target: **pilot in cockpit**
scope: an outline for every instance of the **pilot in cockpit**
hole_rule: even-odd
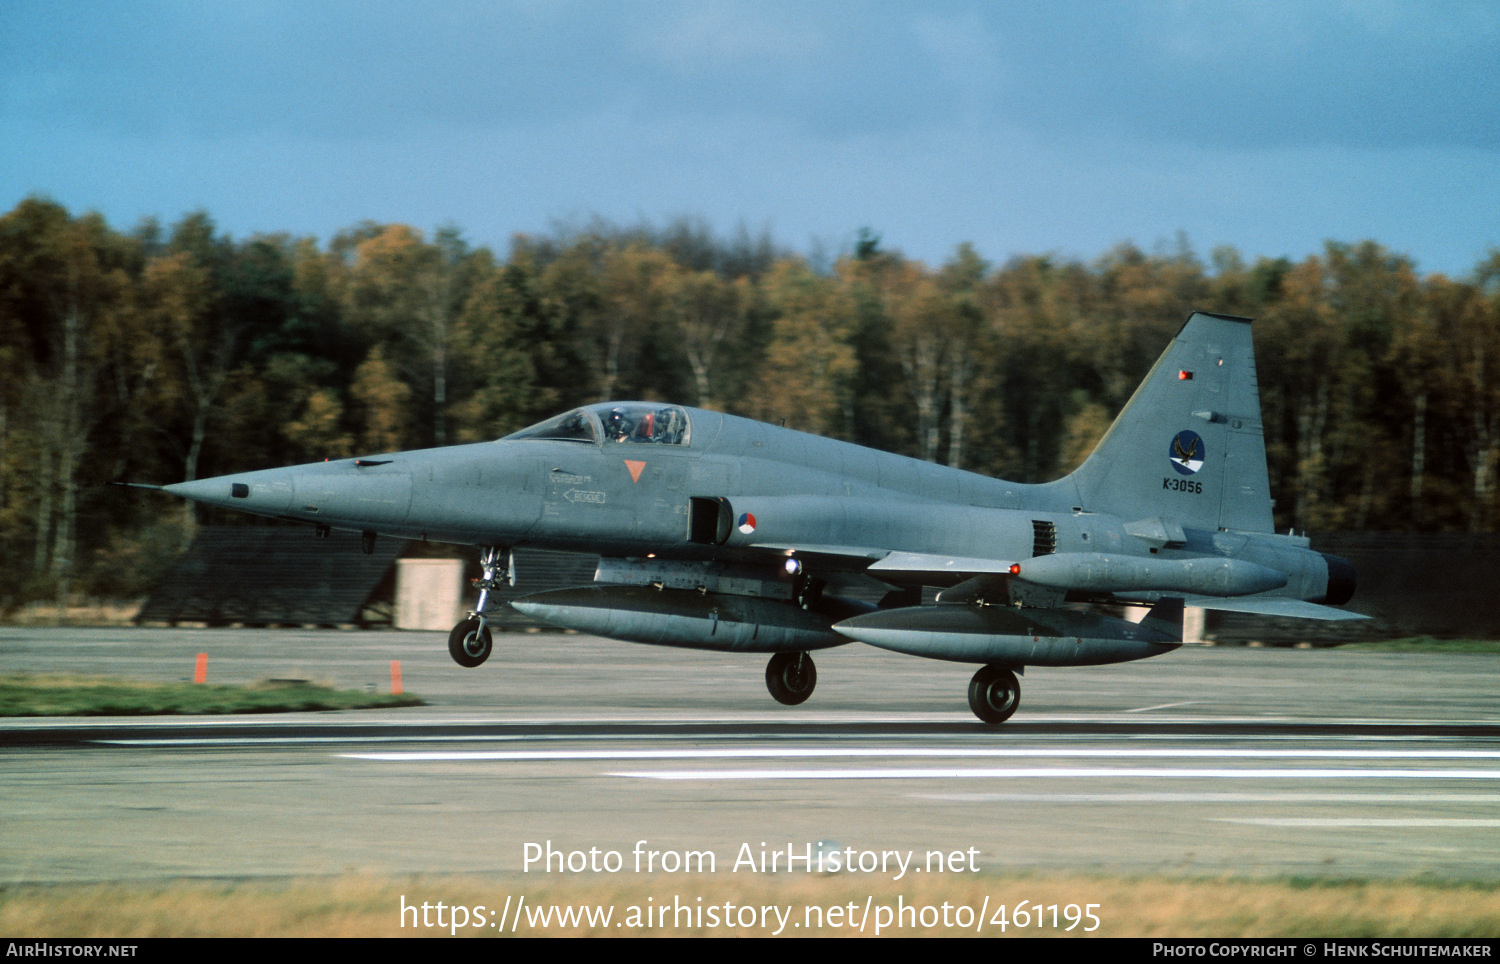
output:
[[[623,442],[628,441],[634,427],[634,422],[623,408],[616,408],[612,409],[605,420],[605,434],[607,439],[616,442]]]

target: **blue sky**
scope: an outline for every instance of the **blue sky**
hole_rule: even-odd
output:
[[[445,2],[0,0],[0,210],[35,192],[128,229],[146,215],[170,222],[201,207],[237,239],[260,231],[327,236],[366,219],[432,228],[448,222],[503,253],[511,236],[602,217],[623,225],[695,216],[726,235],[742,224],[796,250],[839,251],[868,225],[890,246],[935,265],[966,240],[992,262],[1039,252],[1090,259],[1127,240],[1151,249],[1184,233],[1201,256],[1226,243],[1250,257],[1314,254],[1325,240],[1376,240],[1415,259],[1420,269],[1464,276],[1500,241],[1500,5],[1489,0],[1230,0],[1214,3],[1132,0],[1069,3],[707,0]]]

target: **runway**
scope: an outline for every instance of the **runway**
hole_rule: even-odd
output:
[[[208,652],[211,682],[299,676],[351,687],[388,686],[390,660],[400,659],[405,686],[431,703],[411,710],[264,717],[10,722],[0,725],[0,882],[269,876],[350,873],[550,873],[525,863],[528,843],[563,853],[712,853],[722,871],[749,852],[824,850],[963,854],[983,872],[1080,871],[1206,875],[1498,879],[1500,847],[1500,702],[1493,693],[1500,657],[1194,647],[1154,660],[1109,667],[1028,671],[1018,716],[998,729],[973,721],[964,698],[971,667],[898,656],[855,645],[817,654],[820,687],[806,705],[782,708],[765,693],[761,659],[645,647],[579,636],[530,634],[501,637],[491,662],[470,671],[450,663],[442,634],[271,630],[0,630],[0,672],[88,672],[171,680],[190,677],[196,652]],[[560,859],[550,878],[577,876]]]

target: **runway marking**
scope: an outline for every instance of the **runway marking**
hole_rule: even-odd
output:
[[[1043,793],[987,792],[945,793],[913,793],[912,798],[949,802],[1078,803],[1096,804],[1143,803],[1155,804],[1204,803],[1351,804],[1420,804],[1424,805],[1493,804],[1500,802],[1500,793],[1326,793],[1304,792],[1238,793],[1208,792],[1163,792]]]
[[[1500,819],[1480,818],[1226,818],[1209,818],[1215,822],[1224,822],[1282,828],[1500,828]]]
[[[1500,751],[1458,750],[1297,749],[1095,748],[767,748],[679,749],[523,750],[433,750],[348,752],[339,754],[342,758],[392,762],[547,761],[709,759],[938,758],[1097,758],[1120,759],[1192,758],[1197,759],[1500,760]]]
[[[1433,779],[1500,780],[1500,770],[1407,770],[1208,768],[1060,768],[981,768],[959,769],[923,768],[684,770],[631,771],[610,772],[610,776],[671,781],[811,780],[998,779],[1068,778],[1077,779],[1102,778],[1118,779],[1145,778],[1309,779]]]
[[[631,726],[663,726],[663,733],[600,733],[596,717],[501,718],[485,721],[495,726],[558,727],[560,732],[523,732],[408,733],[403,731],[470,725],[472,720],[447,718],[397,721],[383,720],[376,724],[385,734],[370,733],[368,724],[296,720],[247,724],[244,719],[175,721],[112,720],[108,723],[53,720],[38,725],[12,721],[0,724],[0,733],[23,736],[32,733],[78,733],[79,741],[101,746],[142,747],[176,747],[398,743],[533,743],[591,741],[661,742],[700,738],[680,732],[681,719],[626,715],[614,721]],[[1246,725],[1258,728],[1253,738],[1264,742],[1305,741],[1311,738],[1355,742],[1401,742],[1448,741],[1468,730],[1482,738],[1495,735],[1500,719],[1461,722],[1433,719],[1402,720],[1345,717],[1313,720],[1286,716],[1176,716],[1155,717],[1148,724],[1157,731],[1130,734],[1131,741],[1212,741],[1242,738],[1232,735],[1192,732],[1196,726]],[[705,734],[706,739],[743,743],[749,740],[869,740],[890,738],[890,733],[817,733],[818,726],[874,723],[897,726],[926,723],[974,722],[970,716],[953,712],[905,712],[873,717],[869,714],[821,711],[810,734],[788,733],[784,716],[714,714],[694,721],[706,725],[732,724],[748,728],[742,732]],[[1026,724],[1143,723],[1131,709],[1100,714],[1028,714]],[[1265,732],[1266,726],[1310,726],[1329,732],[1318,734]],[[216,734],[246,726],[277,731],[269,734]],[[1419,729],[1437,724],[1456,732],[1424,735]],[[1378,725],[1389,732],[1367,733],[1337,731]],[[564,731],[576,725],[590,726],[590,732],[579,734]],[[307,724],[319,730],[317,734],[299,734],[294,731]],[[135,730],[156,733],[137,737],[120,733]],[[778,727],[770,732],[756,729],[762,724]],[[1077,735],[1056,735],[1058,739],[1077,740]],[[113,731],[108,735],[89,736],[99,730]],[[362,735],[343,730],[366,730]]]
[[[551,737],[488,735],[429,737],[415,737],[407,735],[392,736],[242,737],[139,738],[101,739],[88,742],[98,745],[137,747],[180,747],[184,748],[258,746],[289,746],[361,743],[462,742],[489,742],[526,741],[552,739],[577,739],[577,737]]]
[[[1128,713],[1138,713],[1198,704],[1204,701],[1193,700],[1171,703],[1139,708],[1129,709],[1122,711]]]

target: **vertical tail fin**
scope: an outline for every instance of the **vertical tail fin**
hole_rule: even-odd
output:
[[[1085,463],[1069,479],[1076,485],[1083,509],[1118,515],[1128,520],[1166,519],[1193,528],[1273,532],[1269,485],[1250,319],[1196,312],[1187,320]]]

